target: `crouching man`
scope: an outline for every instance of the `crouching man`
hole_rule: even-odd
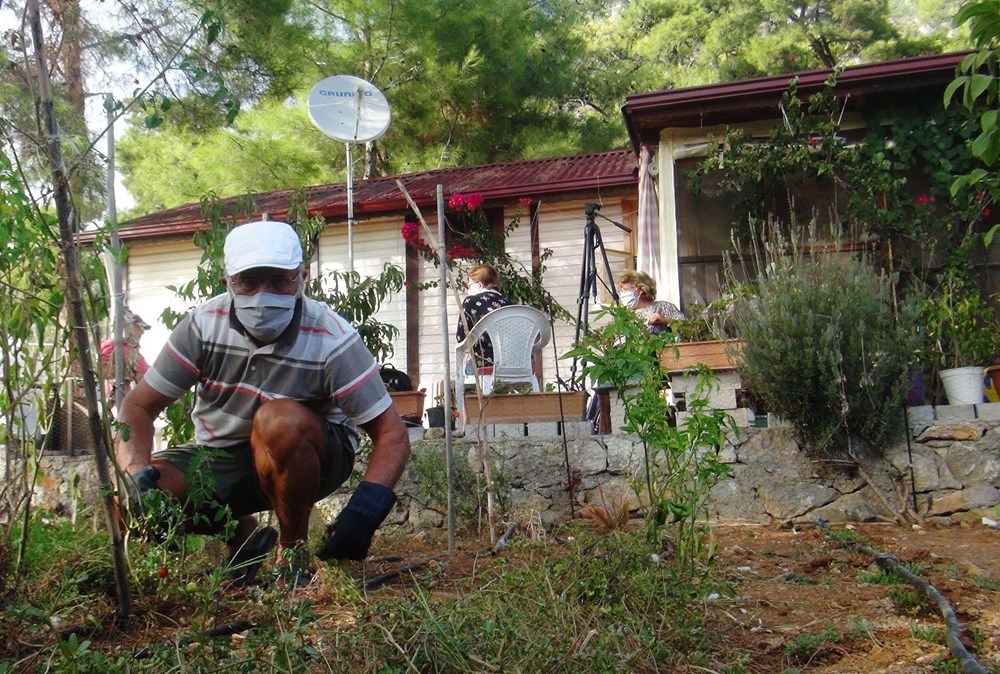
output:
[[[237,525],[227,542],[233,579],[240,585],[252,582],[263,559],[278,542],[283,550],[299,546],[306,540],[312,506],[349,479],[354,463],[359,426],[372,438],[373,450],[362,480],[330,527],[316,554],[321,560],[366,558],[374,534],[395,504],[394,489],[410,453],[408,434],[384,386],[373,358],[354,328],[327,305],[303,296],[305,274],[299,237],[288,224],[264,221],[237,226],[227,236],[223,250],[228,292],[202,303],[172,331],[169,341],[143,379],[125,397],[118,420],[131,428],[127,438],[119,441],[116,455],[134,501],[153,488],[165,491],[187,506],[187,531],[205,534],[224,533],[212,512],[193,512],[188,497],[193,482],[187,470],[196,462],[213,474],[215,501],[230,508]],[[193,413],[196,442],[152,453],[155,417],[193,386],[197,388]],[[274,510],[280,531],[258,525],[255,513]],[[286,568],[300,580],[309,573],[307,568]]]

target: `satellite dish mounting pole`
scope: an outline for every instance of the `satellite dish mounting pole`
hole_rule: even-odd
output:
[[[352,143],[349,141],[345,143],[346,151],[347,179],[346,183],[347,187],[347,223],[348,227],[347,231],[348,241],[348,268],[350,272],[354,272],[354,219],[353,196],[353,170]]]
[[[329,77],[314,85],[308,96],[307,105],[310,118],[318,129],[328,136],[346,143],[347,184],[348,261],[349,271],[354,272],[354,249],[353,244],[354,224],[353,164],[352,143],[369,143],[381,136],[388,127],[391,115],[388,103],[382,93],[371,84],[357,77],[344,75]]]

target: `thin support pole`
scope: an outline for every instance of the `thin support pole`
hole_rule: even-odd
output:
[[[456,526],[454,468],[452,442],[452,404],[450,350],[448,316],[448,284],[446,258],[445,204],[443,194],[443,185],[438,184],[436,190],[436,203],[438,219],[438,235],[439,257],[442,262],[439,268],[440,319],[443,338],[444,378],[445,451],[446,457],[447,483],[448,541],[448,551],[454,551],[456,547]]]
[[[113,307],[113,350],[115,367],[114,378],[114,405],[120,411],[124,396],[125,363],[124,348],[124,295],[121,264],[121,245],[118,232],[115,193],[115,159],[114,112],[112,95],[108,94],[106,98],[106,110],[108,118],[107,141],[107,175],[106,182],[108,213],[108,222],[111,235],[111,284]]]
[[[345,145],[346,149],[347,187],[347,226],[348,248],[348,271],[354,272],[354,224],[353,191],[353,167],[352,144],[348,141]]]

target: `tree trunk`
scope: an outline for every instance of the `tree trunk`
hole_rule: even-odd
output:
[[[119,615],[124,619],[131,614],[130,598],[127,580],[123,538],[116,512],[108,462],[109,450],[98,406],[96,377],[91,359],[87,327],[88,323],[82,300],[79,261],[74,238],[77,230],[76,216],[72,207],[67,172],[62,156],[58,127],[46,60],[38,0],[29,0],[27,6],[37,66],[38,88],[37,101],[45,136],[45,148],[51,171],[60,236],[60,247],[66,269],[67,298],[72,318],[72,340],[75,345],[82,375],[88,415],[88,422],[95,448],[94,456],[105,507],[106,521],[111,537]]]

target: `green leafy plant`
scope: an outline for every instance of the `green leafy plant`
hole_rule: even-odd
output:
[[[831,645],[841,642],[842,636],[835,626],[828,625],[818,633],[809,633],[796,636],[785,644],[784,650],[787,655],[798,660],[811,660],[819,653]]]
[[[982,163],[966,173],[956,176],[950,188],[952,196],[972,190],[979,195],[983,210],[995,203],[1000,192],[1000,176],[995,169],[1000,155],[1000,65],[995,48],[1000,35],[1000,4],[995,0],[973,0],[963,4],[955,18],[955,25],[969,24],[970,36],[979,50],[966,56],[957,68],[957,75],[944,92],[945,108],[957,101],[966,109],[978,117],[979,129],[968,145],[971,153]],[[994,225],[984,237],[985,246],[989,247],[1000,225]]]
[[[363,341],[378,362],[387,362],[394,353],[394,344],[400,332],[396,326],[378,321],[374,317],[381,307],[396,293],[404,288],[404,276],[401,267],[386,262],[379,274],[362,277],[357,271],[329,272],[308,284],[308,296],[327,303],[357,329]]]
[[[680,569],[693,575],[700,563],[709,562],[712,556],[712,545],[707,545],[706,504],[710,489],[729,473],[729,467],[720,460],[718,454],[724,444],[726,428],[736,431],[732,418],[723,411],[708,409],[704,391],[711,385],[711,374],[704,369],[700,372],[698,389],[688,402],[688,417],[684,428],[670,425],[674,412],[664,398],[663,383],[664,374],[659,366],[659,354],[665,348],[674,348],[669,334],[652,334],[637,315],[627,308],[614,306],[600,312],[601,327],[589,333],[578,347],[568,352],[565,357],[582,359],[585,364],[582,375],[590,380],[611,385],[625,404],[625,421],[621,429],[637,437],[643,448],[643,474],[633,485],[643,505],[647,540],[655,546],[667,545]]]
[[[882,447],[901,426],[899,410],[905,393],[904,379],[911,356],[920,343],[917,302],[913,300],[895,302],[891,277],[875,269],[863,256],[834,255],[786,234],[779,226],[761,226],[750,250],[740,254],[744,264],[757,272],[758,302],[736,312],[737,334],[745,342],[739,371],[744,384],[768,411],[791,421],[813,457],[851,457],[850,438],[858,436],[874,448]]]
[[[934,644],[944,645],[944,632],[940,627],[932,625],[928,625],[912,624],[910,629],[911,635],[914,639]]]
[[[890,599],[898,609],[905,611],[919,608],[922,604],[921,597],[911,589],[894,587],[889,590],[888,595]]]
[[[444,447],[426,442],[424,447],[418,449],[413,452],[408,463],[408,470],[413,472],[419,495],[426,504],[445,513],[448,505],[443,499],[448,492],[447,468]],[[470,520],[474,519],[478,511],[480,503],[477,479],[466,460],[453,463],[454,475],[455,508],[459,516]]]
[[[925,282],[939,260],[947,258],[989,226],[991,193],[982,188],[951,191],[956,176],[965,175],[980,164],[968,147],[980,124],[973,113],[963,108],[946,110],[935,100],[863,113],[864,127],[845,124],[846,103],[837,90],[838,71],[833,71],[822,91],[804,98],[794,80],[782,98],[782,119],[762,138],[741,130],[728,130],[714,143],[714,150],[688,178],[696,195],[704,180],[709,177],[723,194],[732,196],[734,239],[746,243],[753,234],[754,223],[779,220],[794,230],[806,230],[819,215],[853,235],[850,243],[869,250],[871,259],[892,276],[897,293]]]
[[[953,267],[942,273],[939,287],[924,301],[922,315],[926,326],[928,349],[934,364],[940,369],[973,366],[984,367],[995,363],[1000,352],[1000,329],[997,325],[995,307],[984,298],[981,292],[968,275]]]

